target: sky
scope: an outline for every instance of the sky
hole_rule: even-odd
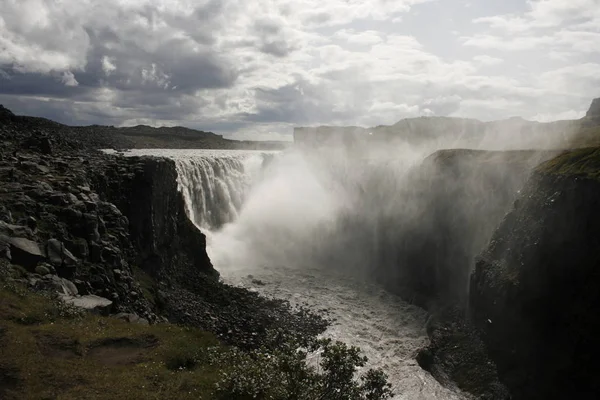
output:
[[[594,97],[600,97],[600,0],[167,0],[0,0],[0,102],[18,114],[42,116],[73,125],[99,124],[121,126],[144,124],[156,126],[180,125],[219,133],[231,138],[262,140],[291,140],[293,126],[336,125],[377,126],[416,116],[448,116],[495,120],[517,116],[540,121],[582,118]]]

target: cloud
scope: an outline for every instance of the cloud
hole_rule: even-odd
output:
[[[101,2],[90,0],[0,0],[0,101],[20,113],[39,115],[74,123],[104,123],[114,125],[141,121],[163,125],[184,125],[240,137],[280,137],[291,134],[292,126],[326,124],[365,125],[392,124],[402,118],[424,115],[444,115],[494,119],[520,114],[527,117],[569,110],[580,113],[597,94],[600,33],[598,0],[534,0],[512,8],[488,2],[484,5],[465,7],[464,1],[402,0],[308,0],[301,2],[290,0],[108,0]]]
[[[506,37],[487,34],[476,34],[476,35],[462,38],[464,45],[487,49],[495,49],[507,51],[522,51],[534,49],[543,46],[551,44],[554,42],[553,38],[549,36],[522,36],[506,38]]]
[[[116,70],[116,65],[114,64],[114,60],[107,56],[103,56],[102,59],[102,71],[103,69],[105,75],[108,76],[114,71]]]
[[[61,81],[65,86],[71,87],[75,87],[79,85],[78,81],[76,80],[74,75],[73,73],[69,71],[65,71],[62,76]]]
[[[555,52],[560,51],[572,51],[576,53],[598,53],[600,49],[600,0],[531,0],[527,2],[528,10],[520,14],[507,14],[481,17],[473,19],[474,24],[490,27],[487,32],[462,37],[463,43],[468,46],[509,51],[518,51],[545,48]]]
[[[504,60],[500,58],[488,56],[489,55],[478,55],[474,57],[473,56],[473,60],[483,66],[491,66],[500,64],[504,62]]]
[[[488,24],[491,28],[513,32],[524,32],[537,29],[557,27],[574,21],[579,22],[600,16],[599,5],[598,0],[528,0],[526,3],[530,9],[526,12],[521,14],[508,14],[477,18],[472,22],[483,24]]]

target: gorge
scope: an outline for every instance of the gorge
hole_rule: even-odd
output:
[[[560,140],[549,138],[533,150],[522,145],[488,148],[490,140],[470,146],[459,137],[424,143],[407,140],[386,147],[376,142],[364,147],[295,148],[282,151],[184,150],[130,150],[126,156],[89,153],[84,158],[56,144],[61,137],[52,136],[54,155],[35,148],[3,152],[3,200],[2,249],[12,263],[27,263],[13,237],[22,236],[38,244],[56,238],[65,245],[55,271],[61,279],[73,279],[79,291],[112,299],[113,311],[134,313],[152,323],[163,319],[208,330],[229,343],[251,346],[257,340],[247,328],[248,323],[260,331],[264,323],[277,327],[286,319],[303,330],[319,331],[318,323],[288,315],[267,300],[257,300],[233,289],[226,295],[251,303],[251,320],[236,320],[240,305],[225,305],[213,284],[218,276],[227,283],[314,310],[327,309],[334,321],[323,335],[361,346],[375,367],[381,367],[390,377],[397,399],[465,398],[504,399],[566,398],[577,393],[583,398],[594,398],[600,390],[595,383],[594,366],[597,344],[597,248],[598,228],[595,216],[599,195],[597,182],[600,160],[596,147],[565,151],[565,138],[589,136],[597,115],[593,105],[585,120],[563,125],[577,125],[576,132],[561,131]],[[18,118],[7,115],[3,121],[4,143],[42,142],[43,133],[20,127]],[[28,210],[34,210],[41,227],[27,232]],[[64,261],[69,253],[78,261],[71,267]],[[75,133],[69,132],[64,143],[72,143]],[[26,275],[42,284],[45,278]]]

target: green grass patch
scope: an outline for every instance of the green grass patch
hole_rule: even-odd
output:
[[[541,164],[536,170],[543,173],[549,174],[560,175],[579,176],[592,179],[600,179],[600,147],[594,147],[590,148],[585,148],[569,151]]]
[[[276,400],[384,400],[393,395],[386,376],[381,370],[370,370],[359,379],[354,379],[357,369],[367,362],[358,349],[339,342],[306,338],[300,341],[282,331],[270,331],[265,334],[267,343],[276,340],[277,346],[266,346],[249,352],[223,345],[211,334],[198,329],[167,324],[143,325],[131,324],[121,320],[84,313],[65,305],[50,295],[33,293],[9,280],[2,280],[9,272],[0,265],[0,295],[0,399],[57,399],[61,400],[80,399],[200,399],[233,400],[267,399]],[[319,371],[307,364],[307,352],[300,347],[310,348],[311,352],[320,354]]]
[[[189,399],[210,398],[222,371],[232,367],[227,364],[227,357],[219,357],[220,363],[213,362],[217,353],[227,354],[228,350],[211,334],[195,329],[166,324],[147,326],[132,324],[119,320],[87,314],[75,316],[67,313],[62,313],[59,305],[48,297],[20,291],[23,289],[0,285],[0,382],[10,381],[12,385],[0,385],[0,398],[5,399]]]
[[[156,307],[158,304],[156,294],[156,282],[147,272],[136,266],[135,265],[132,269],[134,278],[139,284],[142,291],[143,296],[150,302],[152,306]]]

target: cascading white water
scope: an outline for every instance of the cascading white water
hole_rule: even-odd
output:
[[[368,367],[382,368],[388,375],[396,393],[395,400],[459,399],[463,396],[441,386],[431,375],[420,368],[414,359],[417,350],[428,343],[425,329],[426,313],[360,278],[361,267],[370,262],[376,239],[367,229],[366,221],[380,210],[366,207],[359,200],[366,190],[378,200],[380,193],[363,185],[365,179],[370,179],[368,166],[355,160],[312,159],[295,152],[280,154],[268,166],[263,168],[264,153],[235,151],[187,151],[159,150],[150,154],[173,158],[177,164],[180,189],[184,196],[189,217],[207,236],[207,249],[213,263],[226,282],[247,287],[264,295],[287,299],[293,304],[306,304],[316,310],[327,309],[335,321],[326,332],[326,336],[360,347],[370,360]],[[385,176],[382,185],[395,184]]]
[[[226,154],[217,151],[205,153],[202,157],[182,156],[175,158],[178,174],[179,188],[185,199],[188,216],[200,229],[216,230],[225,224],[235,220],[243,203],[245,194],[260,170],[264,160],[264,153],[256,153]]]

